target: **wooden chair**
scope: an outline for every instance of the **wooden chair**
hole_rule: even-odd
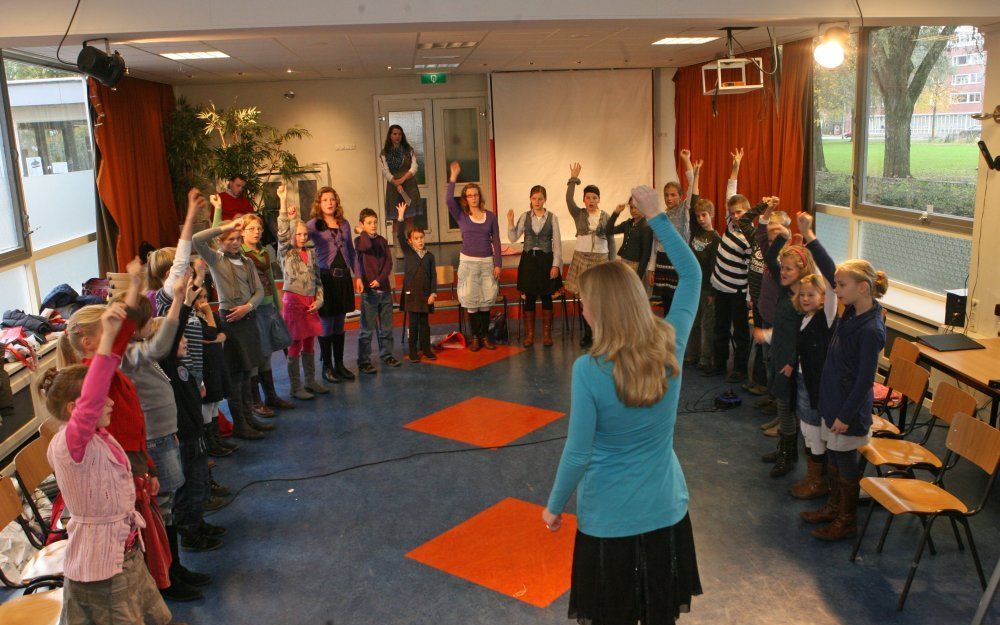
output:
[[[25,595],[0,604],[0,621],[5,625],[55,625],[59,622],[63,601],[63,591],[61,587],[49,591],[30,594],[26,591]]]
[[[962,457],[977,466],[988,475],[980,500],[971,508],[940,485],[940,476],[933,482],[903,478],[866,477],[861,480],[860,487],[893,516],[911,514],[919,517],[923,530],[905,584],[897,604],[897,610],[902,610],[923,552],[930,542],[930,532],[935,520],[942,516],[955,520],[964,527],[972,556],[981,585],[986,589],[986,580],[972,534],[968,519],[981,511],[993,487],[1000,463],[1000,431],[966,414],[957,414],[952,421],[946,443],[948,451],[944,463],[948,465]],[[872,504],[849,560],[854,562],[876,506]],[[958,530],[953,526],[959,550],[964,550]]]
[[[931,420],[921,441],[916,442],[893,438],[882,437],[872,438],[869,443],[859,450],[866,461],[876,467],[893,467],[892,473],[904,473],[912,478],[915,469],[923,469],[936,473],[944,468],[940,459],[932,452],[926,446],[938,418],[950,427],[955,414],[974,414],[977,406],[976,398],[947,382],[941,382],[937,387],[930,410]]]
[[[106,277],[109,282],[110,297],[113,297],[121,292],[125,292],[129,286],[130,280],[129,275],[125,273],[107,272]]]
[[[891,373],[893,360],[904,360],[916,364],[919,357],[919,350],[914,342],[908,341],[902,337],[896,337],[893,343],[891,351],[889,354],[890,361],[890,365],[885,378],[888,383],[888,378]],[[879,422],[882,423],[887,421],[881,416],[886,413],[888,409],[898,407],[898,402],[892,402],[893,391],[885,385],[876,382],[873,386],[877,389],[882,388],[886,390],[884,400],[877,402],[873,405],[873,413],[880,417]]]
[[[897,359],[893,357],[887,385],[889,392],[898,391],[902,394],[902,400],[897,408],[898,412],[898,422],[894,423],[878,414],[873,415],[873,420],[871,432],[873,436],[901,437],[913,431],[917,426],[929,423],[917,424],[917,417],[921,409],[928,386],[930,372],[916,364],[903,359]],[[912,419],[911,425],[907,428],[907,420],[908,414]],[[888,406],[883,414],[891,415]],[[913,407],[912,414],[909,414],[911,405]]]
[[[456,275],[454,267],[450,265],[436,265],[436,275],[438,290],[444,285],[448,285],[449,291],[449,299],[435,301],[435,310],[440,309],[455,307],[460,309],[460,304],[457,298]],[[401,336],[400,341],[404,346],[408,332],[408,314],[404,308]],[[401,289],[400,302],[401,306],[405,295]],[[461,330],[461,311],[459,313],[460,332]]]
[[[0,528],[15,522],[21,527],[31,544],[39,550],[21,567],[19,580],[10,580],[0,568],[0,584],[9,588],[30,588],[62,583],[63,562],[67,541],[59,541],[47,546],[42,546],[36,542],[36,538],[28,522],[22,515],[22,499],[18,494],[10,478],[0,478]],[[0,622],[8,623],[0,618]]]
[[[53,527],[56,520],[44,518],[34,500],[33,494],[36,488],[53,473],[46,454],[49,441],[44,437],[39,437],[20,450],[15,456],[14,464],[15,468],[14,475],[34,518],[43,531],[43,542],[48,542],[49,535],[65,536],[65,530]]]

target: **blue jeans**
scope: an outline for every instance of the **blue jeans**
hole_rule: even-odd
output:
[[[358,342],[358,363],[362,364],[370,362],[372,336],[377,330],[380,358],[385,359],[392,355],[394,344],[392,331],[394,306],[391,292],[367,290],[361,295],[361,319]]]
[[[174,522],[181,529],[194,529],[200,526],[203,520],[204,505],[210,495],[210,476],[207,453],[204,439],[200,437],[194,440],[181,442],[179,451],[185,478],[184,484],[177,492],[174,507]]]
[[[165,525],[173,524],[173,509],[176,491],[185,484],[185,476],[182,467],[178,440],[175,434],[165,436],[147,441],[147,449],[157,471],[157,477],[160,483],[160,488],[156,498],[162,519]]]

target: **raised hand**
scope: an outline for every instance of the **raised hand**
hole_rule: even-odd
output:
[[[143,267],[141,262],[136,255],[126,266],[126,271],[131,281],[137,283],[142,281],[142,275]]]
[[[703,159],[699,159],[693,163],[694,176],[698,176],[703,166],[704,161]]]
[[[628,206],[627,202],[617,205],[614,211],[615,214],[619,214],[623,212],[626,207]]]
[[[460,165],[457,161],[453,161],[450,165],[449,169],[450,173],[450,180],[453,182],[457,181],[459,175],[461,171]]]
[[[571,178],[578,178],[582,168],[581,164],[578,161],[570,165]]]
[[[194,269],[196,280],[199,284],[203,284],[205,276],[207,272],[207,265],[203,259],[199,258],[194,261]]]
[[[739,165],[744,155],[744,148],[737,148],[731,153],[731,157],[735,165]]]
[[[189,215],[195,214],[205,205],[205,200],[201,192],[197,187],[194,187],[189,190],[187,197],[188,201],[187,211]]]
[[[685,148],[680,150],[679,154],[682,160],[690,164],[691,152],[689,149]]]
[[[279,200],[282,205],[286,202],[287,190],[285,184],[281,183],[276,190],[276,194]]]
[[[288,206],[285,211],[287,216],[289,220],[295,220],[297,217],[298,207],[293,205],[294,206]]]
[[[215,210],[219,210],[222,205],[221,197],[217,194],[213,194],[208,198],[211,204]]]
[[[800,232],[804,234],[812,230],[813,220],[813,216],[807,212],[802,211],[797,214],[797,223]]]
[[[514,225],[514,210],[509,208],[506,214],[509,225],[512,226]]]
[[[405,218],[405,213],[407,206],[405,202],[401,202],[396,205],[397,213],[397,221],[403,221]]]
[[[645,218],[650,219],[661,213],[658,195],[652,188],[646,185],[642,185],[632,189],[632,197],[634,205]]]
[[[768,209],[773,210],[780,204],[780,199],[776,196],[767,196],[762,198],[762,202],[766,203],[768,205]]]

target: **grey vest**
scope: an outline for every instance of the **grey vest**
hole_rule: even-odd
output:
[[[539,249],[546,253],[552,253],[552,242],[553,234],[552,219],[553,217],[550,211],[546,211],[546,219],[540,232],[536,234],[532,227],[532,211],[529,210],[525,215],[524,232],[524,250]]]

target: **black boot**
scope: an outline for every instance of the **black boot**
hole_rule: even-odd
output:
[[[265,405],[271,408],[288,409],[295,408],[294,404],[282,398],[278,395],[274,385],[273,373],[271,369],[259,371],[259,376],[262,388],[263,388],[265,397]]]
[[[776,462],[780,452],[782,439],[779,438],[773,451],[767,453],[762,455],[761,458],[762,462],[772,464]]]
[[[348,369],[344,365],[344,353],[346,334],[336,334],[332,336],[334,363],[334,370],[337,376],[344,380],[350,381],[355,380],[355,375]]]
[[[232,454],[234,450],[230,448],[222,446],[218,441],[217,432],[214,437],[212,430],[214,424],[210,423],[203,426],[208,455],[214,457],[224,457]]]
[[[263,433],[250,426],[246,419],[246,413],[241,401],[231,396],[228,400],[230,411],[233,421],[233,436],[240,439],[247,440],[257,440],[265,438]]]
[[[170,587],[160,590],[161,595],[165,600],[181,602],[193,601],[204,598],[202,593],[189,582],[185,580],[183,571],[194,576],[200,576],[184,569],[179,560],[179,553],[177,539],[177,531],[174,525],[165,526],[172,558],[169,570]],[[208,583],[209,579],[203,583]]]
[[[770,472],[770,476],[774,478],[784,476],[793,470],[797,460],[797,434],[790,435],[780,434],[778,453],[775,463]]]
[[[179,531],[180,537],[180,548],[189,552],[195,552],[212,551],[222,546],[222,541],[218,538],[213,536],[209,536],[198,531],[198,527],[189,529],[186,528]]]
[[[261,432],[266,432],[276,429],[273,424],[260,421],[256,417],[253,410],[248,408],[252,405],[252,400],[251,398],[252,392],[249,386],[247,386],[243,404],[245,408],[245,421],[251,428]]]
[[[210,437],[215,441],[218,446],[234,451],[239,449],[239,444],[229,439],[222,438],[219,432],[218,417],[218,410],[208,426],[210,429]]]
[[[328,382],[335,383],[341,382],[341,379],[334,369],[333,365],[332,352],[333,336],[321,336],[318,338],[320,349],[320,353],[322,365],[322,378]]]

